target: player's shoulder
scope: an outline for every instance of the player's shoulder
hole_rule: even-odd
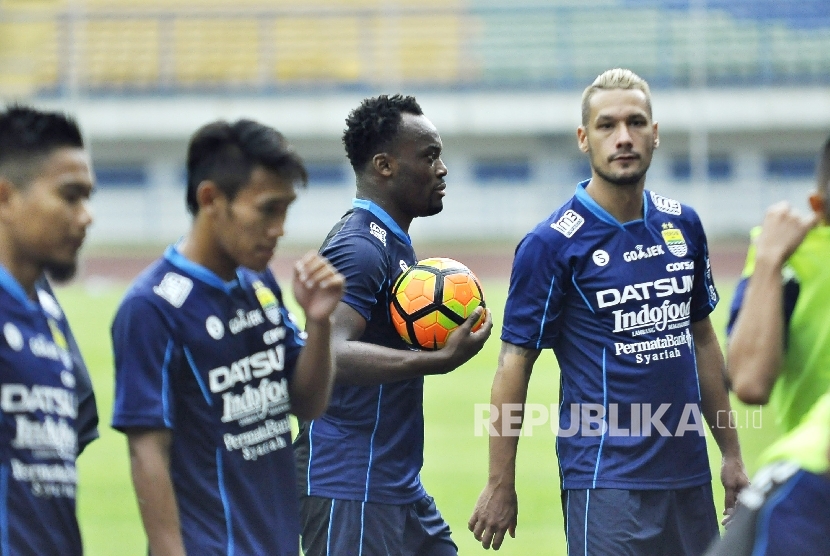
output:
[[[385,260],[390,256],[394,256],[398,250],[406,248],[409,244],[405,239],[405,235],[401,230],[373,212],[359,208],[355,208],[342,220],[338,224],[323,244],[321,251],[324,256],[336,263],[339,258],[347,257],[354,263],[361,262],[368,265],[371,261]]]
[[[194,282],[192,278],[169,262],[165,257],[161,257],[152,263],[139,274],[129,287],[121,303],[121,307],[145,305],[153,305],[163,309],[167,306],[180,308],[188,298],[193,290]]]
[[[590,219],[589,212],[577,202],[575,198],[571,198],[542,221],[537,224],[525,237],[525,241],[531,240],[536,241],[552,246],[563,246],[571,244],[579,240],[586,228],[586,223]]]
[[[650,217],[664,219],[668,218],[675,222],[688,225],[700,227],[701,225],[699,216],[695,209],[690,205],[681,202],[677,200],[650,190],[646,190],[645,195],[648,206],[648,213]]]

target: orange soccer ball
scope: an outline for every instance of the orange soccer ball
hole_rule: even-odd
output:
[[[420,261],[400,275],[393,287],[390,309],[393,324],[404,341],[411,345],[428,350],[436,350],[443,347],[452,331],[462,324],[478,306],[485,307],[484,295],[480,283],[471,270],[461,263],[450,258],[430,258]],[[485,320],[483,314],[472,330],[477,330]]]

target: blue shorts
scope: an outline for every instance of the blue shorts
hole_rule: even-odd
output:
[[[740,494],[738,508],[723,538],[708,552],[706,556],[786,556],[825,555],[830,554],[830,478],[814,474],[799,469],[793,465],[780,463],[768,466],[758,472],[751,486]]]
[[[707,485],[677,490],[636,490],[602,489],[566,490],[562,493],[563,513],[565,517],[566,538],[569,556],[700,556],[719,534],[711,486]]]
[[[432,499],[429,495],[414,503],[405,505],[390,505],[348,500],[341,500],[302,495],[300,501],[302,529],[302,548],[306,556],[457,556],[457,547],[451,538],[451,532]]]

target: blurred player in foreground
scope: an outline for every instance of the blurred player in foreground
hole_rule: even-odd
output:
[[[747,483],[735,429],[717,425],[717,414],[728,415],[730,407],[723,379],[724,359],[709,317],[718,300],[710,270],[706,238],[697,214],[688,206],[644,189],[646,173],[659,140],[647,83],[629,70],[615,69],[603,73],[583,93],[581,126],[577,130],[578,145],[591,161],[592,177],[577,185],[575,196],[527,235],[517,246],[504,318],[501,355],[492,390],[489,480],[475,507],[468,526],[485,548],[499,548],[506,533],[515,534],[518,512],[515,471],[519,427],[509,425],[523,416],[506,404],[524,404],[533,365],[542,349],[553,348],[561,370],[559,430],[557,443],[568,548],[570,554],[613,555],[669,554],[673,556],[702,554],[718,532],[701,410],[723,454],[721,477],[726,490],[725,507],[733,507],[737,493]]]
[[[92,219],[87,204],[93,189],[89,158],[76,123],[62,115],[17,106],[0,113],[0,327],[0,452],[0,548],[3,554],[83,554],[76,516],[76,458],[78,451],[78,396],[92,394],[79,353],[71,348],[67,339],[71,337],[66,318],[43,277],[44,272],[59,282],[74,276],[78,253]],[[95,436],[93,425],[85,427],[84,443]],[[88,388],[82,392],[77,384],[84,379]]]
[[[215,122],[200,128],[191,139],[188,152],[187,206],[193,217],[190,233],[136,279],[119,308],[112,327],[116,369],[116,391],[113,426],[128,436],[133,481],[152,556],[175,555],[297,556],[299,549],[299,515],[288,412],[308,420],[320,414],[327,404],[333,381],[330,351],[331,314],[343,294],[343,278],[321,256],[309,253],[294,266],[293,294],[306,316],[305,332],[300,331],[283,304],[282,292],[268,266],[283,230],[287,210],[296,197],[295,184],[304,183],[307,175],[301,160],[278,131],[247,119],[233,123]]]
[[[419,479],[423,460],[423,376],[451,372],[479,352],[492,330],[489,311],[479,331],[470,332],[484,309],[477,309],[472,316],[449,336],[446,346],[434,352],[411,350],[394,329],[389,310],[391,285],[402,272],[417,262],[408,231],[413,218],[435,215],[442,210],[447,169],[441,158],[442,143],[436,128],[425,116],[414,98],[397,95],[368,98],[349,115],[343,141],[357,180],[357,196],[350,211],[334,226],[320,250],[346,278],[346,294],[334,314],[333,347],[337,379],[330,407],[322,417],[303,423],[297,440],[298,478],[302,492],[303,547],[307,556],[362,554],[366,556],[449,556],[458,553],[449,528]]]
[[[729,324],[728,374],[737,396],[746,403],[763,405],[769,402],[775,408],[785,435],[762,454],[762,467],[747,490],[740,496],[737,512],[723,540],[711,551],[711,555],[771,555],[830,554],[830,482],[828,456],[830,445],[830,225],[830,142],[828,138],[821,154],[817,179],[817,190],[808,198],[813,212],[808,216],[800,215],[784,202],[770,207],[761,228],[755,229],[743,277],[736,290]]]

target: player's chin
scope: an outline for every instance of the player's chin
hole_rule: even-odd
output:
[[[426,216],[431,216],[440,213],[444,209],[443,200],[439,198],[438,200],[433,200],[428,207],[426,212]]]
[[[77,271],[77,261],[74,259],[70,261],[51,261],[45,264],[44,265],[44,270],[51,280],[59,283],[66,282],[74,278]]]
[[[274,251],[270,249],[259,249],[254,252],[242,262],[242,266],[244,266],[258,272],[264,271],[268,266],[274,255]]]

